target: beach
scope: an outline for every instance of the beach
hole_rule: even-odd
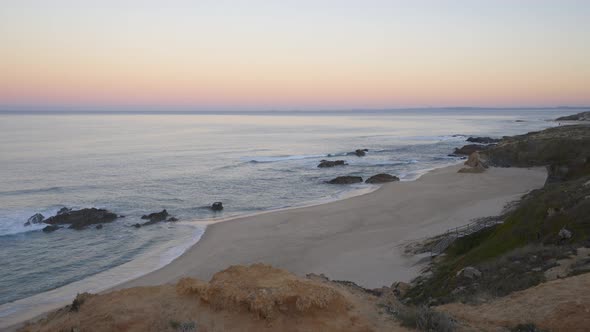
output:
[[[417,276],[424,264],[423,255],[410,256],[404,255],[404,245],[411,241],[437,235],[450,228],[463,225],[476,218],[498,215],[507,203],[517,200],[531,190],[542,187],[546,178],[546,168],[491,168],[481,174],[466,174],[456,173],[463,165],[455,165],[430,171],[416,180],[387,183],[370,193],[325,204],[277,211],[223,221],[208,226],[200,241],[171,263],[158,270],[117,286],[109,290],[171,283],[188,276],[208,280],[214,273],[236,264],[266,263],[302,276],[309,273],[324,274],[333,279],[352,281],[364,287],[373,288],[390,285],[396,281],[408,281]],[[0,327],[12,326],[69,303],[69,299],[61,303],[41,304],[32,310],[1,318]]]
[[[187,276],[208,280],[213,274],[231,265],[240,264],[266,263],[302,275],[309,273],[322,273],[333,279],[352,281],[364,287],[373,288],[389,285],[395,281],[409,281],[417,275],[422,267],[419,256],[406,257],[403,253],[403,245],[409,241],[439,234],[451,228],[467,224],[471,219],[498,215],[507,203],[516,200],[529,191],[543,186],[546,176],[545,168],[491,168],[483,174],[461,174],[456,172],[462,167],[458,165],[434,170],[413,181],[388,183],[371,193],[322,205],[279,211],[217,223],[209,226],[201,240],[169,265],[135,280],[119,285],[116,289],[169,283]]]

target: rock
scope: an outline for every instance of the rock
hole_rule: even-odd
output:
[[[469,157],[467,161],[463,164],[470,167],[480,167],[486,168],[488,167],[486,163],[482,160],[480,154],[477,152],[473,152]]]
[[[394,282],[391,286],[391,288],[394,294],[399,298],[403,298],[407,292],[408,292],[411,287],[411,285],[407,283],[403,282]]]
[[[330,161],[328,160],[321,160],[317,167],[319,168],[323,168],[339,166],[344,166],[348,164],[343,160]]]
[[[45,218],[42,214],[38,213],[37,213],[30,217],[29,217],[27,221],[24,225],[26,226],[30,226],[32,224],[41,224]]]
[[[474,152],[486,150],[492,145],[471,144],[469,144],[460,148],[456,148],[453,154],[458,155],[470,155]]]
[[[561,228],[558,234],[560,240],[565,240],[570,239],[573,235],[573,233],[565,228]]]
[[[97,230],[99,230],[103,228],[103,225],[102,224],[98,224],[96,227]]]
[[[548,208],[547,213],[547,218],[549,218],[553,216],[562,211],[562,209],[560,208]]]
[[[222,202],[215,202],[211,205],[210,209],[214,211],[220,211],[224,209]]]
[[[520,123],[526,122],[527,121],[523,120],[518,119],[520,120],[516,120],[513,122]]]
[[[469,157],[467,161],[464,164],[469,167],[462,168],[457,172],[461,173],[482,173],[488,167],[486,163],[481,160],[478,152],[473,152]]]
[[[469,137],[467,140],[468,142],[486,144],[497,143],[501,141],[501,139],[492,138],[490,137]]]
[[[588,112],[583,112],[572,115],[561,117],[557,118],[556,121],[590,121],[590,111],[586,111]]]
[[[47,233],[55,231],[60,228],[58,227],[60,226],[54,225],[49,225],[45,227],[42,230],[42,231]]]
[[[359,183],[363,181],[362,177],[356,176],[341,176],[331,180],[326,182],[326,183],[333,184],[348,184]]]
[[[457,277],[462,276],[466,278],[473,279],[481,277],[482,273],[477,269],[473,267],[469,266],[464,268],[457,273]]]
[[[51,225],[55,225],[70,224],[69,228],[76,229],[83,229],[90,225],[104,223],[108,223],[114,221],[117,217],[117,215],[105,209],[87,208],[79,210],[60,210],[57,215],[48,218],[44,222]]]
[[[71,208],[63,207],[55,214],[58,215],[59,215],[67,213],[73,210]]]
[[[389,174],[382,173],[370,177],[370,178],[365,181],[365,183],[374,184],[375,184],[390,182],[398,181],[401,180],[397,177]]]
[[[167,222],[175,222],[179,220],[180,219],[178,219],[174,217],[171,217],[167,219]]]
[[[346,154],[349,155],[355,155],[359,157],[362,157],[366,155],[366,152],[368,152],[368,149],[358,149],[353,152],[350,152]]]
[[[140,228],[142,225],[138,223],[137,223],[133,225],[133,227],[138,228]]]
[[[150,221],[143,224],[146,225],[151,224],[166,220],[166,219],[169,215],[165,208],[164,210],[160,212],[151,213],[151,214],[142,216],[141,219],[149,219]]]

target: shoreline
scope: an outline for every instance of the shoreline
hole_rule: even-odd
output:
[[[29,320],[42,316],[51,311],[68,304],[77,293],[85,291],[103,293],[117,289],[121,286],[164,268],[193,248],[203,237],[209,227],[219,223],[228,222],[245,218],[254,218],[268,214],[279,212],[310,208],[329,204],[370,194],[379,190],[388,183],[371,185],[367,187],[351,189],[343,192],[333,197],[328,197],[316,200],[308,201],[292,206],[273,208],[250,213],[235,215],[217,219],[192,219],[187,223],[198,223],[204,226],[204,230],[188,243],[182,252],[155,269],[133,273],[134,276],[117,281],[109,286],[98,286],[94,279],[98,278],[121,269],[127,269],[127,265],[132,265],[137,259],[124,264],[63,286],[11,302],[0,304],[0,308],[10,313],[0,316],[0,329],[7,327],[12,329]],[[455,163],[445,163],[438,166],[416,171],[411,178],[402,178],[399,182],[414,182],[430,172],[462,164],[464,160],[455,160]],[[34,302],[37,306],[34,316],[21,313],[24,309],[18,309],[29,305]],[[95,290],[89,289],[89,285],[96,285]],[[60,294],[61,291],[71,296]],[[47,299],[46,296],[52,296],[52,299]],[[11,321],[7,325],[5,320]],[[140,256],[139,260],[146,259]],[[29,318],[16,318],[26,316]],[[76,289],[74,294],[72,288]]]
[[[275,248],[279,253],[271,249],[267,254],[263,247],[269,248],[269,243],[253,244],[251,237],[256,237],[260,240],[266,239],[270,235],[290,236],[296,238],[302,234],[296,232],[284,230],[279,235],[272,231],[265,232],[267,228],[286,225],[286,221],[299,230],[308,233],[302,227],[310,225],[309,221],[302,225],[295,225],[300,218],[319,213],[327,215],[326,223],[337,222],[333,216],[335,208],[350,211],[385,205],[383,201],[388,201],[392,191],[396,193],[409,189],[420,196],[421,188],[412,188],[425,181],[427,185],[433,182],[444,187],[442,192],[429,193],[438,197],[449,194],[447,186],[453,182],[442,179],[447,176],[466,179],[466,183],[457,186],[466,189],[464,185],[481,183],[494,184],[496,190],[467,190],[471,194],[455,200],[460,205],[471,202],[471,206],[454,210],[449,214],[457,219],[436,223],[440,218],[432,217],[432,206],[419,206],[423,214],[430,215],[426,219],[426,225],[418,225],[412,230],[411,224],[397,225],[393,226],[405,226],[406,233],[397,239],[390,249],[405,262],[397,267],[404,267],[402,273],[378,274],[388,276],[383,284],[374,283],[377,278],[364,279],[355,277],[354,273],[327,273],[328,277],[353,281],[362,286],[369,288],[374,288],[389,284],[394,281],[408,281],[417,275],[421,267],[416,266],[421,257],[406,257],[398,247],[407,241],[440,234],[450,228],[463,225],[476,218],[498,215],[507,203],[517,200],[529,191],[543,186],[547,174],[544,167],[530,168],[491,168],[484,174],[460,174],[456,172],[463,165],[453,165],[432,170],[412,181],[386,183],[375,190],[368,193],[327,203],[302,207],[287,208],[260,213],[253,216],[238,217],[210,224],[199,241],[169,264],[157,270],[133,280],[115,286],[108,291],[139,286],[147,286],[174,282],[185,275],[207,280],[215,273],[231,265],[262,262],[286,269],[298,275],[309,273],[324,273],[329,272],[314,268],[298,268],[302,265],[295,260],[284,263],[280,252],[286,243],[274,240]],[[237,249],[236,242],[244,244],[255,251],[256,255],[245,248]],[[231,248],[222,248],[214,243],[219,240],[224,243],[232,244]],[[223,251],[215,255],[206,253],[211,247]],[[401,203],[410,204],[404,196]],[[361,219],[369,220],[371,216],[361,216]],[[295,246],[303,252],[308,249]],[[514,190],[506,192],[506,186]],[[248,226],[257,227],[254,232]],[[232,238],[238,241],[225,241]],[[433,202],[436,208],[440,205]]]
[[[290,220],[290,224],[300,229],[277,233],[273,228],[279,227],[288,219],[299,219],[300,215],[327,214],[327,223],[318,230],[328,236],[343,232],[332,227],[337,220],[333,216],[334,208],[351,207],[363,210],[369,206],[374,209],[383,208],[392,190],[396,192],[421,186],[421,182],[441,182],[450,186],[454,181],[444,177],[455,174],[460,165],[451,165],[426,171],[414,180],[387,183],[367,193],[317,204],[264,211],[252,215],[231,217],[208,224],[204,233],[198,241],[169,263],[156,270],[105,289],[102,292],[132,287],[171,283],[184,276],[192,276],[208,280],[212,274],[233,264],[268,263],[301,275],[308,273],[327,273],[328,277],[353,281],[364,286],[377,287],[396,281],[407,281],[417,275],[422,266],[419,257],[407,257],[399,247],[407,241],[444,232],[448,228],[464,224],[474,217],[481,217],[499,213],[505,203],[517,199],[528,191],[543,185],[546,175],[545,169],[492,169],[484,174],[468,175],[464,178],[478,182],[489,177],[495,178],[499,175],[487,176],[491,173],[502,173],[500,177],[515,173],[518,180],[504,181],[504,185],[494,191],[492,199],[485,199],[482,205],[487,212],[462,209],[458,220],[424,228],[417,225],[393,225],[405,228],[402,236],[390,241],[385,252],[378,248],[362,248],[358,253],[353,251],[344,255],[330,247],[330,242],[318,235],[317,241],[327,243],[328,248],[315,248],[322,253],[308,263],[299,263],[300,254],[310,250],[305,245],[315,243],[304,238],[314,235],[302,228],[310,225],[296,225],[298,220]],[[0,327],[15,327],[26,321],[69,303],[71,298],[63,302],[43,305],[36,310],[0,317]],[[276,239],[252,246],[252,238],[244,242],[243,236],[263,240],[269,237]],[[364,261],[374,262],[379,261],[364,268],[355,268],[350,262],[360,263]],[[519,183],[518,189],[503,193],[505,184]],[[350,247],[341,241],[334,241],[336,248],[350,251]],[[350,270],[367,270],[372,272],[363,276]],[[473,203],[480,203],[477,195],[468,195]],[[379,259],[367,259],[376,250]],[[285,248],[280,238],[287,236],[285,244],[293,244]],[[346,235],[351,242],[359,242],[353,239],[354,233]],[[432,207],[422,206],[422,210],[433,212]],[[237,250],[239,243],[246,244],[244,250]],[[366,237],[362,228],[357,228],[362,238]],[[217,254],[211,253],[211,248],[221,249]],[[238,235],[235,242],[231,240],[231,234]],[[336,263],[331,255],[341,256]],[[422,189],[414,188],[412,192],[419,193]],[[389,259],[390,267],[378,266],[387,264]],[[248,226],[255,226],[254,231]],[[464,196],[460,201],[466,201]]]

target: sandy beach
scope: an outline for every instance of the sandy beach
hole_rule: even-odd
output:
[[[302,276],[308,273],[322,273],[333,279],[353,281],[367,288],[376,288],[397,281],[409,281],[416,276],[424,265],[421,256],[404,256],[403,246],[410,241],[439,234],[450,228],[463,225],[475,218],[498,215],[507,203],[518,199],[526,192],[543,186],[546,176],[546,168],[491,168],[481,174],[457,174],[460,164],[431,171],[414,181],[388,183],[371,193],[321,205],[277,211],[225,221],[210,225],[199,242],[171,263],[156,271],[112,288],[117,289],[171,283],[187,276],[208,280],[215,273],[235,264],[267,263]],[[14,325],[71,302],[67,300],[62,303],[41,304],[32,310],[4,317],[0,321],[0,328]]]
[[[119,285],[117,289],[173,282],[184,276],[191,276],[207,280],[215,273],[231,265],[238,264],[266,263],[302,275],[309,273],[323,273],[330,278],[353,281],[367,288],[388,286],[394,281],[408,281],[415,277],[422,266],[419,262],[420,257],[406,257],[403,253],[403,244],[408,241],[439,234],[450,228],[466,224],[472,219],[495,215],[501,212],[506,203],[516,200],[526,192],[543,186],[546,176],[545,168],[524,169],[520,168],[491,168],[483,174],[458,174],[459,165],[431,171],[415,181],[389,183],[371,193],[322,205],[274,212],[242,218],[210,225],[201,240],[184,254],[165,267],[135,280]]]

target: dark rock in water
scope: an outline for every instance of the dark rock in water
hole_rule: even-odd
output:
[[[41,224],[45,218],[42,214],[38,213],[36,213],[36,214],[30,217],[24,225],[26,226],[30,226],[32,224]]]
[[[42,230],[42,231],[47,233],[55,231],[60,228],[58,227],[60,226],[54,225],[49,225],[45,227]]]
[[[518,123],[527,122],[525,120],[515,120],[514,122]]]
[[[464,146],[460,148],[456,148],[454,152],[454,154],[459,155],[465,155],[470,156],[473,152],[486,150],[491,147],[491,145],[471,144]]]
[[[496,143],[500,142],[501,140],[502,139],[498,139],[489,137],[469,137],[467,140],[468,142],[485,144]]]
[[[224,209],[222,202],[215,202],[210,206],[211,210],[216,211],[220,211]]]
[[[342,166],[347,165],[345,161],[343,160],[330,161],[328,160],[321,160],[319,165],[316,167],[321,168],[322,168],[338,166]]]
[[[151,223],[153,223],[163,221],[169,216],[168,212],[165,209],[160,212],[152,213],[148,215],[144,215],[140,218],[143,219],[149,219]],[[145,223],[144,225],[147,224],[149,223]]]
[[[363,181],[362,177],[356,176],[341,176],[331,180],[326,182],[326,183],[333,184],[349,184],[360,183]]]
[[[119,215],[118,218],[125,218],[125,216],[123,215]]]
[[[179,220],[180,219],[178,219],[174,217],[171,217],[167,219],[167,222],[175,222]]]
[[[62,208],[58,211],[56,215],[59,215],[67,213],[73,210],[70,208],[64,207]]]
[[[395,176],[388,174],[382,173],[370,177],[370,178],[365,181],[365,183],[374,184],[384,183],[397,181],[401,180],[396,176]]]
[[[102,224],[98,224],[96,227],[97,231],[98,230],[103,228],[103,225]]]
[[[350,152],[346,154],[349,155],[355,155],[359,157],[365,156],[368,151],[368,149],[358,149],[353,152]]]
[[[76,229],[83,229],[92,224],[108,223],[114,221],[117,217],[117,215],[105,209],[87,208],[79,210],[60,210],[57,215],[48,218],[43,222],[52,225],[70,224],[69,228]]]
[[[137,223],[133,225],[133,227],[138,228],[142,227],[141,226],[141,224]]]

